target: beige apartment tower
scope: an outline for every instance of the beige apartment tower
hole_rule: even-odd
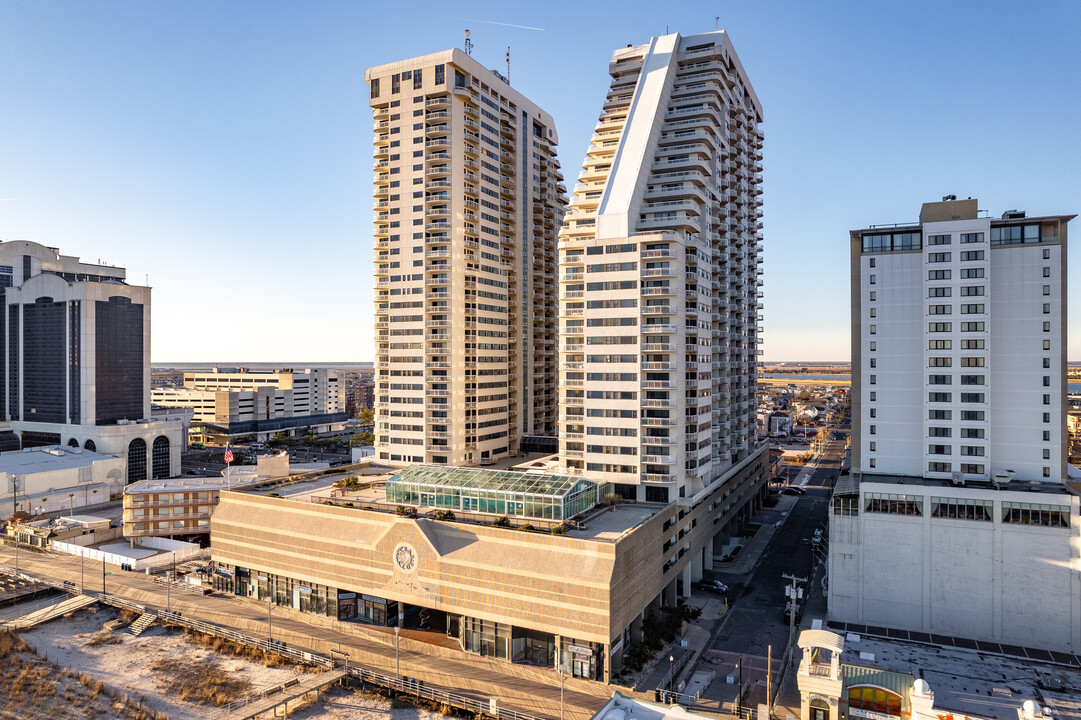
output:
[[[567,470],[610,484],[623,497],[640,501],[695,502],[738,473],[744,461],[766,450],[755,436],[761,254],[762,108],[726,33],[721,31],[683,37],[675,33],[614,52],[608,68],[612,79],[559,239],[560,287],[560,455]]]
[[[375,124],[374,159],[375,179],[376,457],[391,464],[485,465],[517,453],[524,436],[554,436],[556,428],[556,236],[562,220],[565,190],[555,153],[557,138],[552,118],[510,86],[508,80],[456,49],[368,69],[366,74]]]

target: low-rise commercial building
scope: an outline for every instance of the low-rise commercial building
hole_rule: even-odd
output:
[[[928,638],[912,638],[915,642],[874,639],[852,633],[840,634],[819,628],[801,631],[797,644],[802,654],[796,676],[801,700],[801,720],[840,720],[844,718],[864,718],[870,720],[1028,720],[1077,718],[1081,679],[1076,656],[1056,656],[1015,647],[1013,656],[998,654],[1003,648],[985,646],[966,648],[944,647]]]
[[[121,492],[125,483],[125,459],[78,448],[52,446],[31,448],[20,451],[0,453],[0,484],[11,493],[13,513],[23,512],[29,515],[62,511],[73,513],[75,509],[106,503]]]
[[[210,530],[209,520],[218,503],[220,491],[245,487],[276,477],[287,477],[290,473],[289,454],[283,452],[258,457],[257,465],[229,469],[221,477],[186,477],[163,480],[150,480],[131,484],[124,488],[123,503],[123,535],[128,538],[207,534]]]
[[[210,522],[215,588],[345,620],[416,627],[447,633],[465,650],[517,662],[546,665],[567,664],[575,676],[605,681],[622,665],[623,652],[641,640],[643,618],[689,594],[691,582],[712,566],[715,541],[723,544],[759,508],[768,474],[767,455],[760,451],[694,504],[634,502],[596,505],[607,496],[607,487],[580,477],[456,468],[407,468],[381,488],[372,487],[345,498],[317,498],[306,502],[224,491]]]

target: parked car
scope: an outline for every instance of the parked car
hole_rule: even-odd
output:
[[[705,580],[700,583],[700,587],[704,590],[708,590],[724,594],[728,593],[728,586],[718,580]]]
[[[797,486],[787,486],[783,488],[782,493],[790,495],[805,495],[806,493],[805,489]]]

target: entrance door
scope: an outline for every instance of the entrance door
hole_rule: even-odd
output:
[[[810,720],[829,720],[829,711],[826,709],[815,707],[811,707],[810,710],[811,716]]]
[[[574,677],[589,678],[590,676],[590,661],[588,657],[575,655],[573,660],[572,673]]]

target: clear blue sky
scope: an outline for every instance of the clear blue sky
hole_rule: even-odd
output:
[[[572,187],[608,85],[607,62],[612,50],[669,31],[686,34],[726,28],[765,107],[765,359],[831,360],[849,358],[848,230],[876,223],[916,220],[920,204],[950,193],[975,197],[995,216],[1015,207],[1036,215],[1081,212],[1081,2],[713,2],[532,3],[372,2],[0,0],[0,240],[25,239],[59,247],[63,253],[126,266],[132,281],[153,285],[153,360],[363,361],[372,359],[372,124],[362,73],[369,66],[461,45],[463,29],[472,29],[476,59],[498,69],[510,44],[513,85],[555,116],[567,185]],[[1072,298],[1070,358],[1081,359],[1078,292]],[[1081,218],[1071,228],[1081,239]]]

